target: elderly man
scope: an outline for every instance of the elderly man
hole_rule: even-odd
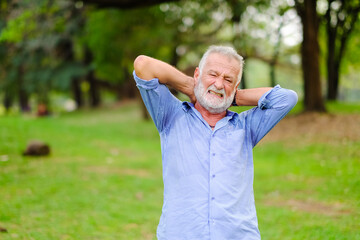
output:
[[[260,239],[254,200],[253,185],[254,170],[252,149],[292,108],[297,103],[297,96],[295,92],[280,87],[239,90],[238,86],[241,80],[243,65],[242,57],[231,47],[211,46],[202,58],[193,78],[185,75],[167,63],[145,56],[138,56],[134,63],[134,77],[145,104],[160,134],[163,166],[164,198],[162,213],[157,230],[157,238],[161,240],[225,240],[229,239],[244,240]],[[181,102],[170,93],[166,86],[170,86],[189,96],[192,102]],[[232,104],[240,106],[252,105],[257,107],[239,114],[227,110]]]

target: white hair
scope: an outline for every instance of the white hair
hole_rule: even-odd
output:
[[[215,53],[216,53],[233,58],[239,62],[239,65],[240,69],[237,81],[237,84],[241,81],[243,69],[244,61],[242,56],[238,54],[234,48],[227,46],[219,46],[213,45],[208,48],[208,49],[204,54],[201,59],[199,63],[199,67],[200,75],[202,74],[202,71],[207,59],[210,54]]]

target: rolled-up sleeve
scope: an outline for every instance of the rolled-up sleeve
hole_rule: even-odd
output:
[[[159,132],[163,130],[166,124],[169,123],[171,118],[174,114],[176,108],[181,106],[181,102],[176,97],[172,95],[168,88],[163,84],[159,83],[159,79],[155,78],[151,80],[144,80],[138,77],[134,71],[133,73],[134,79],[142,97],[144,103]]]
[[[282,88],[278,85],[272,89],[267,92],[260,98],[258,102],[258,106],[252,110],[248,116],[248,122],[250,127],[252,143],[254,147],[285,115],[296,105],[298,99],[297,95],[294,91]]]

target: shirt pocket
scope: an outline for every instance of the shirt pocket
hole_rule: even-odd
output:
[[[245,156],[247,155],[245,151],[244,152],[245,146],[245,130],[243,129],[239,129],[237,130],[231,131],[226,134],[226,142],[227,148],[225,156],[226,156],[226,160],[225,161],[233,167],[237,169],[239,168],[243,168],[245,165],[247,157]]]

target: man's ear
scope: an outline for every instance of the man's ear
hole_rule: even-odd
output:
[[[194,72],[194,74],[195,86],[197,84],[199,79],[200,74],[200,70],[197,66]]]

